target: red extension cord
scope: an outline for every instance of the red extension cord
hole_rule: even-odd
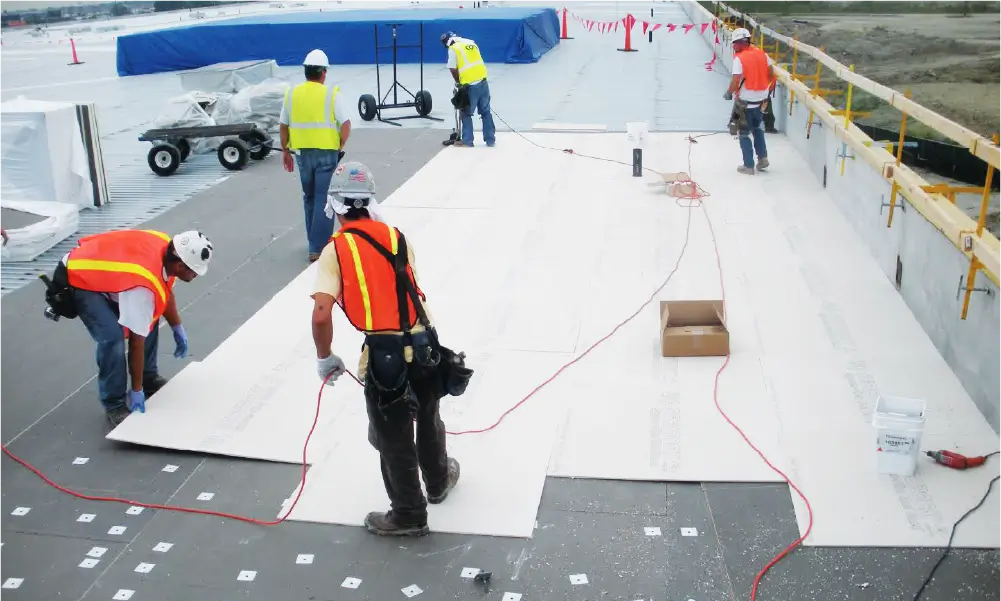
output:
[[[62,492],[84,500],[120,503],[148,508],[220,517],[263,526],[274,526],[286,521],[299,500],[305,487],[308,467],[307,460],[308,445],[318,422],[325,383],[325,379],[318,392],[316,413],[303,447],[302,475],[299,490],[284,516],[274,520],[262,520],[240,515],[210,510],[140,502],[121,498],[89,495],[72,490],[56,483],[36,468],[10,451],[4,443],[0,447],[10,458],[32,472],[50,486]],[[808,499],[783,471],[776,467],[731,419],[721,407],[718,400],[719,378],[731,359],[728,354],[715,376],[713,390],[714,403],[718,411],[772,470],[784,479],[787,484],[802,498],[807,507],[809,518],[806,532],[777,555],[757,574],[752,586],[750,601],[755,601],[760,581],[768,571],[805,540],[812,530],[813,522],[813,511]],[[630,316],[621,322],[608,334],[593,344],[501,415],[494,423],[485,428],[447,433],[451,435],[475,434],[487,432],[498,426],[505,417],[517,409],[544,387],[554,380],[565,370],[576,363],[637,316],[667,284],[680,265],[688,239],[686,234],[686,241],[674,269],[661,286]],[[686,198],[698,201],[687,206],[690,212],[696,205],[702,208],[711,233],[718,270],[722,297],[724,323],[726,319],[726,297],[721,260],[713,226],[701,199],[708,196],[693,180],[680,183],[692,184],[694,192]],[[574,153],[571,149],[551,149],[583,157],[611,161],[607,159]],[[689,136],[688,161],[689,173],[691,173],[691,150],[696,141]],[[348,370],[349,375],[360,384],[360,380]]]

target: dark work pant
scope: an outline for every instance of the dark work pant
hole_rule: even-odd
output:
[[[423,479],[429,495],[434,496],[443,493],[448,481],[445,425],[439,416],[439,399],[423,380],[419,367],[411,364],[407,373],[418,408],[415,415],[405,402],[398,402],[379,411],[375,386],[367,380],[365,391],[367,410],[370,422],[368,436],[369,441],[380,454],[381,468],[385,488],[398,524],[405,525],[425,524],[427,520],[427,502],[422,490],[419,472],[423,472]]]

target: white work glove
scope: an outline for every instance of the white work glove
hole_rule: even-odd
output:
[[[731,92],[727,91],[724,95],[724,99],[728,101],[733,100],[733,95]]]
[[[342,360],[336,354],[331,354],[327,358],[317,358],[317,372],[321,380],[324,380],[326,385],[333,386],[337,378],[345,372],[346,368]]]

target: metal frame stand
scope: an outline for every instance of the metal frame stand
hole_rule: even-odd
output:
[[[364,120],[371,120],[373,115],[378,121],[398,126],[403,126],[395,121],[406,119],[420,118],[438,121],[445,120],[430,115],[431,103],[431,94],[423,89],[424,45],[423,22],[419,22],[420,43],[404,45],[398,44],[398,28],[402,23],[394,23],[380,24],[392,28],[392,46],[379,46],[379,24],[374,25],[375,60],[377,79],[377,97],[366,94],[359,99],[359,112]],[[420,88],[416,95],[400,83],[397,78],[398,48],[420,48]],[[392,48],[393,80],[385,95],[382,94],[379,55],[379,50],[386,50]],[[397,109],[400,108],[415,108],[418,114],[389,117],[383,117],[382,111],[386,109]],[[366,118],[363,108],[368,103],[374,105],[374,114]],[[400,102],[398,88],[402,90],[411,97],[411,101]],[[385,102],[392,92],[393,98],[391,103]],[[376,104],[376,97],[380,99]]]

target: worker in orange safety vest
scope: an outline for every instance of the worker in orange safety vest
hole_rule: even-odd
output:
[[[368,530],[379,535],[418,536],[428,534],[427,503],[442,503],[459,479],[460,463],[447,455],[445,427],[439,413],[440,400],[447,394],[462,395],[472,372],[464,367],[463,354],[456,354],[440,344],[415,274],[413,249],[399,230],[379,220],[375,210],[375,187],[371,172],[360,162],[347,162],[336,167],[329,190],[327,210],[337,214],[341,225],[322,252],[317,267],[312,324],[319,377],[331,386],[346,369],[343,361],[332,352],[333,326],[332,309],[338,304],[351,325],[366,335],[357,373],[363,381],[369,423],[368,440],[380,454],[382,475],[391,506],[390,512],[370,512],[363,522]],[[428,496],[423,494],[418,471],[422,472]]]
[[[100,401],[112,426],[117,426],[133,411],[144,412],[146,398],[161,388],[167,381],[158,374],[157,359],[159,319],[163,316],[172,328],[176,346],[174,356],[180,358],[187,354],[188,342],[175,301],[173,287],[176,278],[188,282],[205,273],[213,251],[211,242],[199,231],[187,231],[173,237],[155,230],[121,230],[86,236],[79,240],[78,246],[65,255],[54,271],[50,291],[56,290],[69,306],[59,306],[55,316],[79,317],[97,345],[96,356]]]
[[[738,135],[744,163],[736,169],[739,173],[751,175],[755,174],[755,153],[758,159],[757,168],[760,172],[769,166],[763,124],[762,103],[767,101],[774,76],[772,69],[774,62],[764,51],[751,45],[751,34],[745,29],[739,28],[734,30],[731,37],[734,55],[731,81],[724,98],[731,101],[737,95],[737,104],[744,117],[740,124]]]

